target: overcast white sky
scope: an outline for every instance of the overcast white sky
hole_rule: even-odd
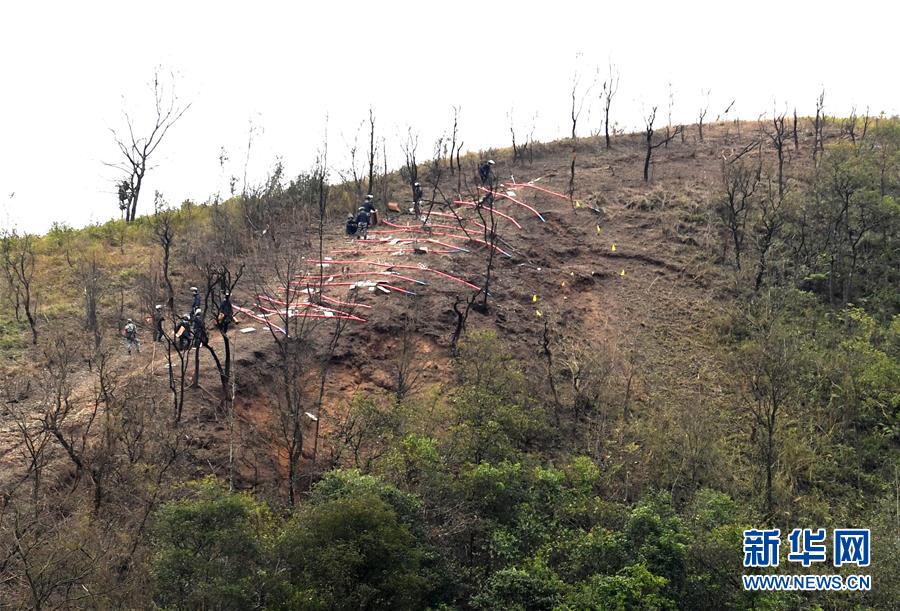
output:
[[[123,105],[139,118],[149,110],[149,81],[157,64],[176,72],[178,96],[194,104],[160,147],[143,189],[139,213],[147,213],[158,188],[170,202],[204,201],[217,191],[226,192],[227,174],[242,174],[249,122],[263,129],[256,137],[250,163],[250,180],[261,180],[278,156],[291,176],[309,167],[322,138],[327,114],[330,157],[338,171],[358,125],[374,106],[378,131],[388,139],[389,166],[400,163],[399,143],[409,124],[420,133],[420,149],[427,156],[437,135],[449,127],[452,105],[462,106],[460,128],[467,150],[508,145],[509,109],[523,132],[537,115],[535,138],[545,141],[565,135],[572,74],[577,65],[588,82],[594,69],[612,60],[622,72],[612,119],[631,129],[650,105],[667,106],[669,81],[675,90],[675,121],[693,122],[705,89],[710,89],[710,120],[734,98],[736,113],[751,120],[777,103],[811,114],[818,90],[825,85],[827,113],[847,114],[853,104],[896,115],[900,106],[895,29],[899,12],[894,2],[671,2],[506,2],[502,1],[392,2],[168,2],[141,2],[2,2],[0,13],[0,229],[45,231],[54,220],[78,226],[119,216],[111,171],[101,163],[117,158],[109,127],[120,127]],[[582,118],[584,134],[601,126],[597,109]],[[232,159],[223,173],[217,160],[221,146]]]

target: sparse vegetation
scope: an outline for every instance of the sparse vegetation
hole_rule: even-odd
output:
[[[0,315],[0,601],[13,608],[518,609],[699,609],[890,608],[900,596],[897,494],[900,469],[900,256],[900,124],[897,119],[826,121],[823,109],[793,130],[781,114],[761,124],[697,124],[699,146],[669,121],[664,139],[654,139],[655,107],[642,134],[599,134],[585,146],[573,136],[580,112],[575,81],[572,91],[572,137],[551,144],[526,141],[529,161],[547,170],[533,192],[502,180],[470,188],[479,155],[461,156],[456,108],[449,154],[439,141],[426,164],[417,163],[415,130],[407,131],[405,168],[399,173],[378,173],[374,111],[369,112],[367,160],[341,183],[329,184],[326,159],[291,181],[278,164],[263,185],[250,185],[226,201],[168,207],[160,196],[155,214],[78,229],[59,226],[42,236],[4,236],[6,272]],[[787,530],[805,525],[870,527],[879,559],[870,567],[876,587],[851,599],[844,593],[746,593],[740,584],[742,530],[768,525]],[[340,224],[365,193],[405,193],[418,178],[433,191],[423,217],[390,216],[384,240],[413,235],[408,244],[344,240]],[[191,285],[199,287],[208,328],[219,325],[223,292],[233,290],[238,324],[179,350],[173,325],[189,303]],[[388,261],[380,273],[417,274],[406,293],[357,286],[356,260]],[[501,168],[527,174],[532,166],[511,150],[488,152]],[[129,317],[140,326],[141,353],[126,355],[120,330]],[[165,305],[164,341],[151,342],[155,304]],[[612,68],[601,95],[607,112],[619,78]],[[579,149],[578,200],[604,206],[574,205],[574,149]],[[509,197],[538,206],[543,217],[530,216]],[[333,312],[315,319],[297,316],[304,308]],[[392,252],[418,249],[413,265]]]

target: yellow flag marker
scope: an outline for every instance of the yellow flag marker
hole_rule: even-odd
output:
[[[611,249],[612,252],[616,252],[617,249],[615,244],[612,244]]]
[[[542,312],[540,310],[536,310],[535,313],[537,317],[542,317]]]
[[[623,268],[620,272],[619,276],[623,277],[627,274]]]
[[[582,204],[581,204],[580,200],[575,200],[575,208],[580,208]]]
[[[596,227],[596,232],[598,236],[601,232],[601,228],[598,224]]]
[[[538,301],[538,297],[535,293],[532,297],[532,302],[534,303]]]

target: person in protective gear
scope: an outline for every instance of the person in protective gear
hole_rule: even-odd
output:
[[[353,237],[357,232],[357,222],[355,217],[351,213],[347,217],[345,229],[346,235]]]
[[[360,207],[357,214],[356,218],[357,230],[356,235],[357,239],[367,239],[367,231],[370,220],[370,214],[365,207]]]
[[[479,169],[479,177],[483,186],[488,186],[491,184],[493,176],[493,167],[495,163],[493,160],[488,160],[480,164]]]
[[[223,300],[220,305],[217,321],[217,325],[223,334],[227,334],[228,328],[234,321],[233,315],[234,313],[233,306],[230,299],[230,293],[226,291],[224,294]]]
[[[208,337],[205,326],[203,311],[201,308],[197,308],[194,313],[191,323],[191,329],[193,336],[193,344],[195,347],[199,347],[208,343]]]
[[[188,314],[184,314],[176,323],[175,328],[175,342],[177,350],[182,351],[190,348],[192,339],[191,328],[191,319]]]
[[[133,348],[136,348],[139,353],[140,351],[139,342],[137,338],[137,329],[132,319],[128,319],[126,324],[123,330],[123,334],[125,338],[128,354],[131,355]]]
[[[191,287],[192,297],[192,304],[191,311],[193,311],[200,307],[201,307],[201,298],[197,287]]]
[[[164,335],[163,328],[164,318],[163,305],[157,304],[154,311],[154,342],[162,342]]]
[[[414,211],[417,216],[421,213],[421,203],[424,195],[423,190],[419,182],[415,182],[413,186],[413,199]]]
[[[373,226],[378,225],[378,212],[376,207],[374,203],[374,199],[372,195],[368,194],[365,199],[361,207],[364,208],[369,215],[368,225]]]

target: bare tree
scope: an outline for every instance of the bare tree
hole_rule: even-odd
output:
[[[483,285],[478,293],[482,298],[480,303],[475,305],[479,311],[484,312],[488,311],[488,301],[495,262],[498,249],[497,244],[499,240],[499,235],[497,231],[498,219],[494,208],[496,196],[497,180],[492,171],[487,187],[488,191],[480,200],[475,209],[483,229],[483,242],[487,247]],[[573,154],[573,173],[574,171],[574,152]]]
[[[722,174],[724,186],[724,196],[717,211],[722,222],[726,227],[733,248],[735,265],[736,269],[741,270],[741,258],[746,231],[746,227],[751,211],[752,199],[760,180],[760,170],[758,166],[754,168],[740,160],[733,162],[729,160],[723,160],[722,167]]]
[[[668,143],[671,139],[672,125],[672,112],[674,104],[674,93],[672,83],[668,82],[668,96],[667,119],[666,129],[665,148],[668,148]]]
[[[171,279],[170,265],[175,236],[174,215],[172,211],[164,206],[160,195],[157,191],[156,208],[152,223],[153,233],[162,250],[162,274],[166,289],[166,303],[169,313],[175,315],[174,290]]]
[[[451,172],[452,176],[456,169],[454,166],[454,154],[458,155],[457,145],[458,127],[458,122],[460,110],[460,106],[452,106],[453,114],[453,122],[451,134],[451,146],[449,154],[449,168]]]
[[[778,190],[779,198],[783,198],[785,185],[784,176],[784,149],[786,140],[788,136],[785,125],[785,113],[778,115],[773,113],[773,128],[770,132],[767,128],[762,130],[768,137],[772,143],[775,149],[778,161]]]
[[[657,107],[653,106],[650,113],[645,118],[645,131],[646,151],[643,170],[643,178],[645,182],[649,182],[649,170],[651,161],[652,151],[666,144],[681,133],[681,126],[677,127],[673,132],[660,141],[655,144],[653,143],[654,125],[657,111]]]
[[[862,131],[860,137],[860,146],[861,146],[867,135],[871,119],[870,114],[870,110],[867,105],[865,114],[863,118],[862,127]]]
[[[725,140],[727,143],[729,132],[729,115],[734,108],[737,99],[733,99],[724,110],[722,114],[724,118],[723,121],[725,125]],[[738,141],[740,138],[740,128],[738,122],[738,135],[737,133]],[[718,122],[718,116],[717,119]]]
[[[795,152],[799,150],[798,125],[798,120],[796,106],[793,111],[792,137],[793,139]]]
[[[117,377],[112,368],[108,351],[101,349],[94,354],[96,382],[87,410],[77,415],[74,401],[72,375],[75,352],[67,340],[57,336],[46,347],[43,362],[43,387],[45,394],[42,422],[44,428],[56,441],[63,450],[75,469],[74,486],[84,476],[88,477],[93,487],[93,510],[96,515],[104,498],[106,479],[110,472],[114,458],[112,449],[115,442],[112,426],[112,404],[115,400]]]
[[[419,207],[419,202],[416,196],[416,190],[415,185],[418,181],[418,165],[416,157],[418,145],[418,134],[413,132],[412,126],[407,129],[407,136],[402,146],[405,157],[405,167],[406,178],[412,193],[412,198],[414,205],[414,211],[417,217],[422,213]]]
[[[359,166],[360,161],[359,140],[360,133],[363,123],[359,123],[352,143],[347,145],[350,158],[350,175],[349,179],[342,174],[341,177],[347,182],[352,181],[354,188],[356,200],[361,200],[363,196],[363,177],[362,173],[363,169]]]
[[[856,111],[856,106],[852,106],[849,116],[842,121],[840,130],[841,132],[841,137],[849,137],[851,141],[855,146],[856,142],[856,130],[858,122],[858,119]]]
[[[190,108],[191,104],[180,106],[174,90],[174,75],[171,76],[172,85],[169,89],[161,82],[159,68],[154,72],[152,84],[154,104],[154,116],[152,124],[148,131],[143,135],[138,132],[134,121],[127,111],[123,111],[128,133],[112,130],[113,138],[122,158],[118,162],[106,164],[119,170],[124,176],[118,184],[119,205],[128,223],[136,218],[137,206],[144,178],[149,168],[148,162],[165,137],[169,130],[183,115]]]
[[[603,105],[604,121],[605,149],[609,150],[611,146],[610,129],[610,110],[613,99],[618,91],[619,83],[619,73],[617,67],[610,61],[608,77],[604,82],[602,87],[601,100]]]
[[[23,309],[32,334],[32,344],[36,345],[38,340],[37,319],[38,301],[34,285],[34,277],[36,264],[35,239],[29,234],[18,236],[14,232],[0,235],[0,251],[6,281],[9,288],[17,305],[16,312],[18,317],[19,308]]]
[[[708,112],[709,108],[709,98],[711,90],[707,89],[701,92],[704,98],[704,105],[699,109],[698,114],[698,125],[699,141],[703,142],[703,122]]]
[[[766,191],[758,201],[758,213],[754,229],[754,241],[757,253],[757,272],[754,286],[757,291],[761,288],[764,277],[768,270],[769,256],[770,251],[775,244],[776,239],[785,223],[784,198],[773,191],[771,177],[766,184]]]
[[[814,137],[813,156],[814,164],[818,165],[818,154],[824,151],[824,126],[826,121],[826,117],[824,111],[824,101],[825,93],[823,88],[818,97],[816,103],[816,113],[814,121]]]
[[[456,294],[452,308],[456,316],[454,329],[451,335],[450,342],[451,354],[456,357],[458,350],[458,343],[464,333],[469,313],[480,293],[472,293],[468,298],[464,298]],[[464,308],[460,309],[461,304],[465,304]]]
[[[375,120],[373,108],[369,107],[369,144],[368,165],[369,169],[368,176],[368,180],[367,195],[374,195],[375,172],[376,160],[375,133]]]
[[[76,263],[70,263],[83,288],[85,328],[93,333],[95,349],[100,347],[101,333],[97,315],[98,303],[101,292],[101,271],[98,264],[96,253],[89,253]]]
[[[507,113],[507,117],[509,121],[509,126],[511,137],[513,157],[513,162],[514,164],[519,160],[520,152],[516,142],[516,138],[514,121],[513,114],[513,110],[512,106]]]
[[[401,403],[419,384],[422,371],[420,355],[415,342],[418,325],[418,303],[414,303],[403,313],[403,317],[399,340],[400,344],[398,350],[394,351],[395,356],[392,363],[394,382],[394,392],[396,400]]]

